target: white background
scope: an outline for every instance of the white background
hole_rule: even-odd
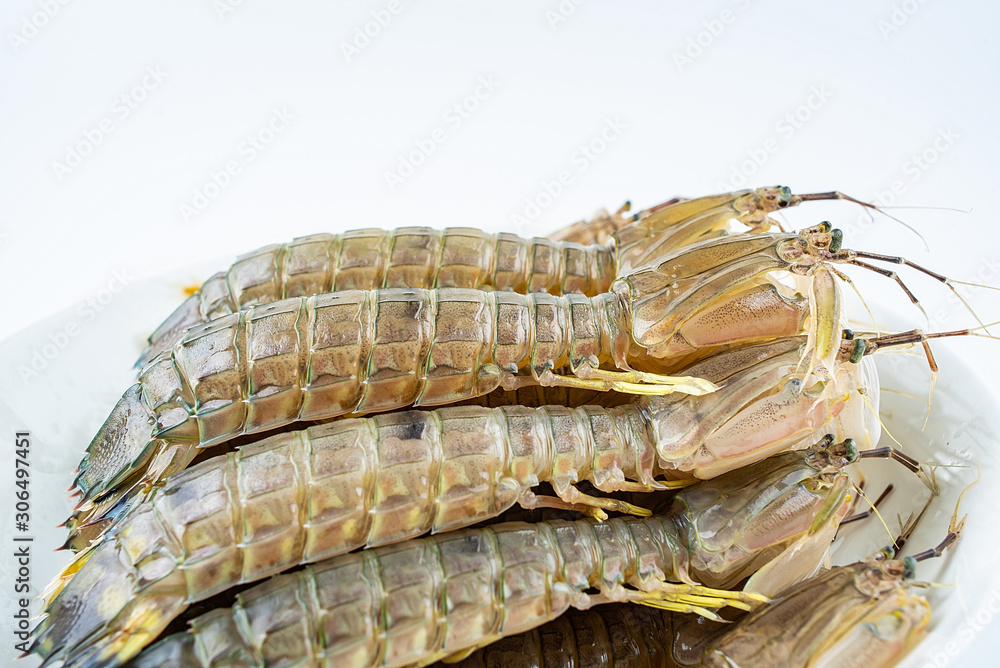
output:
[[[851,2],[847,3],[711,2],[380,2],[342,3],[210,0],[163,3],[7,1],[0,10],[0,285],[4,285],[0,340],[33,325],[33,338],[22,335],[0,381],[7,404],[52,402],[46,383],[18,372],[56,331],[36,323],[58,312],[68,313],[83,331],[59,347],[64,361],[96,355],[88,340],[114,344],[107,366],[120,393],[144,338],[182,297],[181,288],[227,266],[237,254],[304,234],[369,226],[464,225],[538,235],[628,199],[643,208],[680,193],[692,196],[745,186],[787,184],[799,193],[836,189],[887,205],[944,208],[892,210],[922,233],[931,252],[911,232],[884,218],[869,219],[849,204],[803,207],[788,214],[795,228],[828,217],[845,230],[845,246],[908,256],[961,280],[1000,284],[996,167],[1000,5],[984,2]],[[930,329],[950,329],[974,324],[937,283],[907,274],[931,312]],[[950,345],[980,382],[995,380],[995,346]],[[888,281],[858,279],[871,293],[910,319],[899,327],[928,326]],[[969,288],[963,291],[986,319],[1000,319],[995,293]],[[979,632],[958,647],[966,659],[1000,645],[991,634]],[[92,434],[113,402],[114,392],[92,399],[98,407],[80,432]],[[942,665],[957,660],[934,651],[917,652],[912,665]],[[568,183],[555,198],[545,195],[561,171]],[[403,162],[420,162],[411,175],[395,180]],[[962,605],[949,629],[977,610]],[[151,292],[159,302],[143,310],[138,300]],[[104,317],[127,304],[134,317]],[[219,176],[232,160],[240,173]],[[967,559],[995,559],[995,553],[971,554]]]

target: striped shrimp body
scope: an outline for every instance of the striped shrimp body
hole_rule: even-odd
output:
[[[773,668],[828,668],[863,665],[869,668],[888,668],[896,664],[922,637],[930,617],[929,602],[911,592],[918,562],[939,556],[958,539],[965,522],[955,510],[946,538],[936,547],[899,560],[890,546],[856,563],[827,570],[776,592],[777,600],[731,623],[722,624],[706,619],[660,609],[628,605],[605,606],[585,611],[573,611],[554,622],[482,648],[457,664],[455,668],[484,668],[488,666],[509,666],[513,668],[611,668]],[[895,544],[901,547],[924,512],[908,521]]]
[[[809,297],[787,296],[763,278],[769,271],[795,268],[806,253],[828,247],[833,236],[828,226],[788,235],[756,235],[719,248],[711,239],[616,282],[611,292],[591,297],[480,291],[468,289],[344,291],[256,306],[192,328],[173,349],[154,358],[123,397],[87,450],[76,481],[86,500],[116,485],[159,454],[156,472],[178,470],[186,464],[184,451],[297,420],[319,420],[346,413],[390,410],[409,405],[437,405],[486,394],[500,386],[510,390],[525,382],[603,390],[614,389],[643,393],[712,392],[716,386],[698,379],[663,378],[672,355],[678,360],[728,343],[797,335],[807,326],[817,358],[832,367],[841,312],[839,289],[830,272],[814,263],[802,263],[813,287]],[[603,364],[655,373],[599,370]],[[575,377],[552,373],[566,366]]]
[[[887,561],[871,558],[864,561],[830,570],[798,586],[762,614],[749,616],[709,645],[698,664],[707,668],[751,668],[767,666],[808,666],[818,668],[862,664],[869,668],[887,668],[895,664],[921,637],[930,617],[930,608],[925,599],[907,590],[903,578],[912,578],[914,563],[911,558]]]
[[[611,292],[592,297],[479,291],[466,289],[349,291],[260,305],[191,329],[174,349],[154,359],[122,399],[89,447],[76,481],[86,503],[98,495],[144,477],[151,461],[152,478],[184,468],[197,448],[298,420],[321,420],[347,413],[391,410],[409,405],[438,405],[528,384],[554,385],[595,390],[618,390],[640,394],[715,392],[717,386],[701,378],[663,376],[726,345],[806,334],[812,351],[806,370],[835,369],[840,351],[842,301],[834,263],[861,264],[859,252],[840,249],[840,233],[825,224],[794,234],[761,234],[712,239],[692,246],[616,281]],[[767,274],[785,270],[806,280],[805,295],[785,295]]]
[[[491,392],[502,385],[510,389],[526,382],[604,390],[712,392],[714,384],[697,378],[653,378],[671,385],[641,385],[649,376],[632,372],[600,371],[602,363],[629,369],[625,353],[629,343],[618,296],[610,294],[589,297],[450,289],[431,290],[387,289],[374,291],[348,291],[257,306],[195,328],[169,353],[158,356],[124,395],[87,450],[76,483],[87,499],[117,486],[155,460],[151,470],[157,476],[184,468],[196,449],[298,420],[321,420],[345,414],[387,411],[411,405],[438,405]],[[552,368],[568,367],[580,377],[555,375]]]
[[[447,533],[338,556],[296,573],[280,576],[244,593],[238,609],[210,612],[211,623],[195,622],[201,647],[213,647],[210,658],[256,657],[257,665],[294,658],[343,666],[398,666],[435,660],[544,623],[572,607],[585,608],[600,602],[631,601],[714,616],[711,610],[728,604],[743,607],[760,600],[756,594],[719,591],[755,572],[750,591],[767,592],[809,574],[821,561],[853,501],[849,479],[843,467],[858,456],[851,443],[781,455],[681,491],[666,514],[654,517],[527,524],[517,523]],[[306,517],[316,506],[313,499],[299,496],[287,517],[288,498],[271,496],[268,489],[239,488],[240,477],[219,471],[195,485],[167,489],[139,507],[97,547],[83,555],[84,564],[52,603],[37,632],[34,650],[49,660],[66,659],[66,666],[113,665],[134,655],[192,602],[330,552],[330,543]],[[218,488],[226,481],[248,504],[225,508]],[[331,535],[343,535],[355,523],[341,516]]]
[[[503,665],[512,668],[760,668],[832,667],[862,665],[868,668],[887,668],[895,664],[921,637],[931,615],[927,602],[905,588],[914,566],[911,559],[886,561],[883,557],[871,559],[827,571],[795,587],[782,598],[732,625],[705,624],[679,613],[631,605],[605,606],[585,611],[574,611],[537,629],[490,644],[454,666],[458,668],[484,668]],[[166,665],[187,665],[168,661]]]
[[[412,465],[437,467],[427,471],[406,469],[412,479],[439,481],[437,487],[412,488],[397,482],[392,487],[409,490],[409,499],[423,505],[422,518],[454,491],[444,484],[454,476],[451,460],[461,461],[461,480],[478,481],[483,499],[460,498],[459,507],[467,507],[470,524],[501,511],[518,499],[525,505],[530,489],[541,482],[550,482],[564,505],[589,505],[595,509],[622,510],[580,493],[573,485],[587,479],[603,492],[662,489],[656,478],[680,479],[707,478],[785,450],[807,447],[829,432],[840,438],[855,436],[864,450],[875,446],[880,428],[873,411],[877,411],[878,381],[871,359],[850,361],[856,341],[844,341],[844,356],[831,374],[820,368],[806,375],[807,337],[801,336],[724,351],[691,369],[722,387],[721,391],[699,396],[634,397],[630,404],[609,408],[594,405],[577,408],[504,406],[496,409],[468,406],[359,419],[280,435],[263,443],[280,444],[320,432],[350,433],[361,450],[352,460],[356,466],[348,489],[370,490],[347,497],[358,500],[357,513],[367,513],[372,495],[372,462],[396,461],[400,457],[423,453]],[[114,518],[124,514],[144,485],[139,484],[105,501],[82,505],[66,525],[71,532],[66,546],[77,550],[96,540]],[[180,441],[160,458],[173,466],[161,472],[155,462],[145,474],[158,479],[189,462],[197,450],[190,441]],[[421,524],[416,533],[446,528]]]
[[[417,227],[393,230],[363,229],[337,234],[319,234],[298,238],[287,244],[267,246],[240,257],[227,271],[213,275],[150,336],[149,345],[137,365],[144,366],[155,356],[179,342],[188,328],[252,306],[288,298],[356,289],[369,290],[385,287],[433,288],[438,287],[490,288],[523,292],[576,293],[598,294],[605,291],[616,275],[611,247],[600,245],[585,246],[571,242],[553,242],[543,238],[525,239],[509,233],[490,234],[473,228],[450,228],[443,230]]]
[[[667,203],[629,216],[604,214],[592,223],[570,225],[563,237],[585,242],[527,239],[508,233],[491,234],[472,228],[435,229],[414,226],[395,230],[361,229],[338,234],[320,234],[298,238],[287,244],[268,246],[241,256],[227,271],[214,274],[150,336],[149,345],[138,363],[142,367],[158,353],[176,344],[188,328],[256,304],[349,289],[465,287],[557,294],[579,293],[595,295],[606,291],[615,278],[652,259],[694,241],[725,234],[733,218],[757,232],[777,227],[768,214],[810,199],[831,199],[841,197],[838,192],[819,195],[792,195],[787,187],[770,187]]]

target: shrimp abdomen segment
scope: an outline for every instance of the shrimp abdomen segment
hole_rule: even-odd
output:
[[[616,320],[621,309],[611,294],[596,297],[533,295],[454,288],[427,290],[405,288],[338,292],[259,305],[193,328],[172,351],[159,355],[143,370],[132,400],[124,399],[89,448],[90,455],[125,450],[128,454],[115,471],[103,470],[99,491],[114,487],[145,462],[168,446],[179,451],[169,460],[158,460],[157,477],[183,469],[194,455],[193,449],[300,420],[321,420],[346,414],[383,412],[411,405],[439,405],[490,393],[504,381],[539,383],[541,374],[568,365],[575,370],[587,361],[594,367],[620,353],[627,334]],[[141,438],[127,429],[125,418],[132,403],[141,411],[147,433]],[[98,463],[92,456],[81,465],[81,482],[93,489],[85,469]]]
[[[439,230],[423,227],[405,227],[394,230],[360,229],[338,234],[315,234],[280,245],[269,245],[239,257],[227,272],[215,273],[150,336],[149,346],[140,361],[141,366],[180,340],[188,328],[255,305],[293,297],[305,297],[330,292],[399,287],[428,289],[446,287],[479,288],[560,294],[581,293],[592,295],[606,291],[615,277],[614,251],[610,246],[557,242],[542,238],[525,239],[509,233],[490,234],[473,228],[450,228]]]
[[[266,665],[288,657],[323,661],[326,665],[401,666],[433,661],[496,638],[529,630],[562,614],[587,595],[581,593],[594,586],[609,594],[627,582],[640,586],[673,575],[671,550],[677,540],[657,541],[670,522],[616,520],[600,525],[585,521],[530,524],[514,523],[461,531],[342,556],[273,579],[239,595],[236,606],[194,619],[189,633],[170,637],[148,652],[147,656],[191,655],[182,648],[191,635],[201,635],[199,645],[214,659],[238,656],[260,657]],[[239,626],[251,633],[232,633]]]

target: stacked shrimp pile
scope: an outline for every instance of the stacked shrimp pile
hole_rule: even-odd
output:
[[[862,456],[891,456],[920,468],[901,454],[878,450],[878,381],[870,355],[881,347],[921,341],[919,333],[874,338],[847,331],[836,264],[868,265],[864,259],[906,261],[843,249],[841,233],[827,224],[783,233],[769,214],[809,200],[843,198],[839,193],[797,196],[780,187],[669,202],[631,216],[624,209],[562,230],[558,241],[462,228],[378,230],[316,235],[252,252],[210,279],[151,335],[137,383],[127,390],[87,450],[75,480],[82,500],[67,525],[76,560],[50,584],[32,652],[67,666],[404,666],[463,660],[469,665],[802,665],[818,657],[835,666],[863,658],[872,667],[893,663],[917,639],[930,614],[925,602],[906,588],[916,560],[887,553],[816,575],[857,497],[846,469]],[[690,620],[729,618],[748,611],[740,622],[714,628]]]

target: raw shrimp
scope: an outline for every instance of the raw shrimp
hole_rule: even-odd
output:
[[[499,666],[514,668],[700,668],[816,668],[863,665],[869,668],[887,668],[897,663],[920,639],[931,615],[927,601],[909,591],[919,561],[939,556],[957,540],[966,520],[957,521],[957,507],[945,539],[935,548],[901,559],[894,559],[917,520],[911,520],[894,544],[856,563],[828,570],[779,592],[778,599],[730,625],[669,611],[631,605],[606,606],[586,611],[572,611],[560,619],[517,636],[507,637],[472,654],[454,668],[481,668]],[[167,665],[180,665],[162,653]],[[171,646],[168,639],[161,644],[165,649]],[[185,646],[179,641],[172,646],[177,649]],[[154,657],[156,647],[145,656]]]
[[[440,664],[437,668],[497,668],[694,668],[794,668],[863,665],[867,668],[886,668],[895,664],[921,637],[931,614],[926,600],[907,590],[907,580],[913,578],[912,558],[889,561],[880,556],[828,571],[794,588],[785,596],[732,626],[692,619],[690,615],[628,604],[601,607],[585,611],[572,611],[542,627],[497,641],[456,664]],[[176,641],[166,641],[140,657],[134,664],[147,667],[199,665],[193,650]],[[189,651],[190,661],[180,661],[181,648]]]
[[[353,419],[278,435],[244,447],[239,454],[212,459],[220,466],[235,466],[249,457],[268,459],[274,468],[247,467],[248,473],[219,473],[219,480],[254,478],[253,487],[267,488],[269,477],[279,468],[297,471],[296,484],[286,492],[289,504],[322,484],[312,466],[301,467],[293,462],[314,460],[334,443],[354,467],[338,468],[340,515],[374,518],[384,514],[380,503],[411,504],[419,521],[406,520],[409,534],[446,530],[485,519],[519,501],[524,505],[536,505],[530,490],[541,482],[551,483],[561,503],[587,509],[625,510],[606,500],[581,495],[574,483],[587,479],[603,492],[663,489],[661,478],[706,478],[785,450],[807,447],[829,432],[840,438],[856,435],[863,449],[874,447],[881,430],[872,410],[877,410],[878,380],[870,357],[854,364],[850,358],[861,340],[845,341],[839,365],[829,372],[821,368],[806,376],[807,337],[800,336],[723,351],[692,368],[698,375],[722,386],[720,391],[702,396],[634,397],[631,404],[609,408],[593,405],[573,409],[561,406],[488,408],[467,406]],[[78,550],[94,540],[115,517],[127,513],[128,497],[141,492],[141,484],[118,501],[82,507],[68,523],[71,534],[66,546]],[[375,491],[384,488],[397,491],[384,499]],[[189,460],[196,450],[190,447],[184,456]],[[861,393],[873,403],[870,411]],[[406,462],[395,467],[386,462]]]
[[[438,405],[488,393],[500,386],[510,390],[526,383],[653,394],[680,391],[697,395],[717,388],[700,378],[664,376],[729,344],[797,335],[807,329],[812,353],[807,369],[834,368],[839,349],[842,302],[833,262],[857,263],[857,253],[839,249],[839,233],[825,224],[794,234],[743,235],[709,240],[686,248],[616,281],[611,292],[592,297],[479,291],[466,289],[349,291],[260,305],[191,329],[171,352],[161,354],[145,369],[138,384],[127,391],[89,447],[76,480],[85,502],[151,470],[153,478],[186,467],[194,449],[297,420],[318,420],[353,412],[377,412],[413,405]],[[784,269],[807,279],[806,296],[787,294],[787,288],[768,280],[767,273]],[[567,367],[568,374],[552,372]]]
[[[195,328],[173,350],[154,359],[120,401],[88,449],[75,482],[88,498],[120,484],[127,476],[151,463],[155,475],[184,468],[194,449],[299,420],[318,420],[345,414],[387,411],[411,405],[438,405],[491,392],[503,384],[508,390],[526,382],[595,389],[646,390],[643,381],[668,382],[655,390],[705,393],[717,388],[702,379],[673,379],[632,372],[609,372],[598,369],[603,362],[627,369],[628,332],[623,328],[621,304],[616,295],[558,297],[448,288],[437,290],[394,289],[339,292],[260,305]],[[552,374],[552,369],[567,366],[580,377]],[[531,375],[514,375],[523,368]]]
[[[337,234],[319,234],[298,238],[287,244],[266,246],[239,257],[227,271],[214,274],[149,337],[149,345],[137,364],[142,367],[157,354],[174,346],[190,327],[256,304],[347,289],[467,287],[557,294],[580,293],[591,295],[606,292],[616,277],[649,260],[693,242],[725,233],[733,218],[754,231],[767,231],[777,226],[768,215],[777,210],[815,199],[845,199],[858,202],[839,193],[794,196],[787,187],[768,187],[686,200],[673,200],[627,217],[624,208],[614,215],[600,214],[594,221],[570,225],[562,236],[575,241],[554,241],[543,238],[525,239],[509,233],[490,234],[473,228],[432,229],[421,226],[393,230],[363,229]]]
[[[496,638],[533,628],[572,607],[585,608],[600,602],[631,601],[714,616],[712,610],[727,605],[746,607],[768,592],[809,575],[820,565],[841,522],[853,503],[852,485],[843,467],[858,458],[854,443],[846,443],[780,455],[680,491],[667,513],[655,517],[529,524],[515,523],[458,531],[336,557],[301,571],[277,577],[242,594],[236,609],[215,611],[192,625],[202,648],[210,648],[208,659],[246,657],[266,666],[267,662],[320,659],[339,666],[401,666],[458,654]],[[79,571],[54,600],[37,631],[33,649],[49,661],[64,659],[67,666],[109,666],[130,658],[158,635],[168,622],[192,602],[331,552],[306,516],[318,505],[301,497],[289,511],[285,498],[269,500],[267,490],[241,489],[244,498],[258,500],[237,514],[225,506],[222,492],[188,490],[180,495],[167,492],[140,506],[95,549],[86,553]],[[719,591],[752,574],[746,593]],[[354,522],[342,517],[335,535],[349,531]],[[188,528],[175,534],[179,519]]]

